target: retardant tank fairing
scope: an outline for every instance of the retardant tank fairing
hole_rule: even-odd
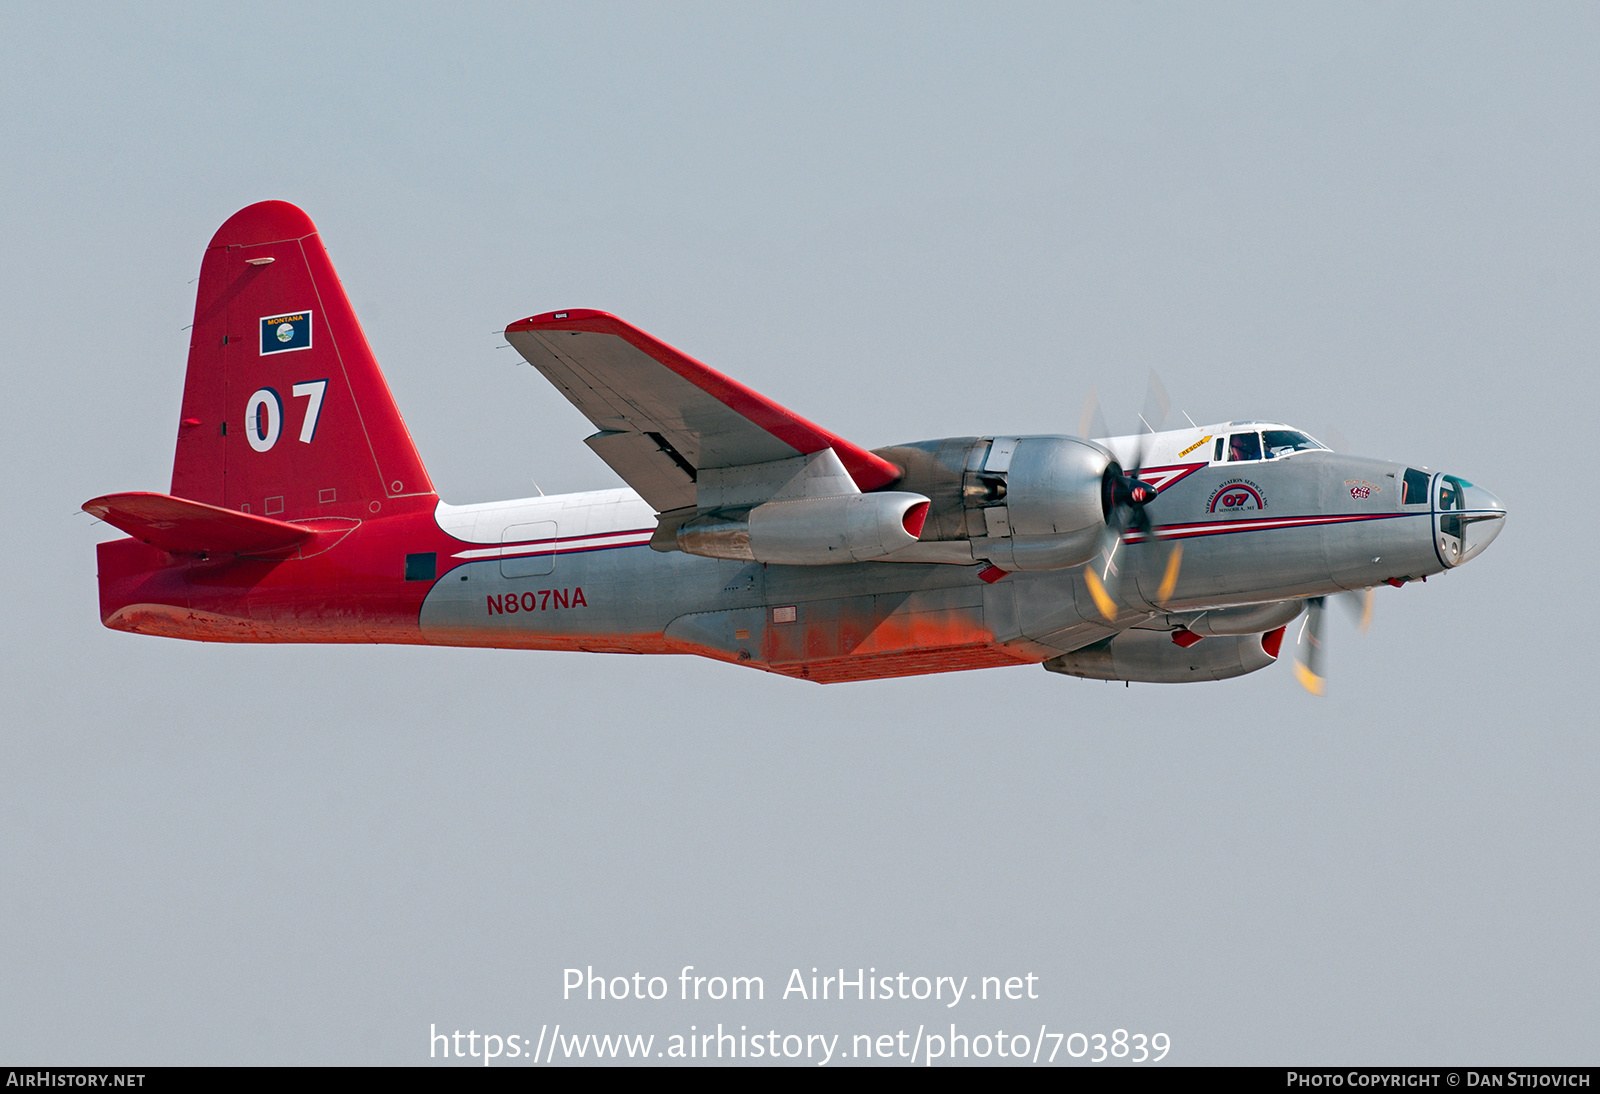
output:
[[[1133,628],[1086,647],[1045,661],[1043,666],[1049,671],[1093,679],[1162,683],[1178,683],[1236,677],[1268,667],[1276,661],[1285,629],[1281,627],[1264,634],[1212,637],[1192,645],[1178,645],[1170,631]]]

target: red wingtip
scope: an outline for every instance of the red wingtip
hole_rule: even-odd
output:
[[[903,517],[903,524],[906,530],[911,536],[919,538],[925,522],[930,506],[930,502],[922,501],[914,505],[906,511]]]
[[[217,231],[209,244],[210,248],[229,246],[251,246],[283,240],[298,239],[317,232],[317,228],[305,212],[291,203],[274,200],[269,200],[250,205],[233,214]]]
[[[1261,642],[1264,651],[1275,660],[1278,658],[1282,643],[1285,635],[1286,627],[1280,627],[1262,635]]]
[[[603,311],[591,309],[562,309],[523,318],[507,325],[507,333],[537,329],[559,328],[585,320],[597,319],[619,320],[613,315]]]

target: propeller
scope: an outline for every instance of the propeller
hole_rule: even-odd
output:
[[[1079,423],[1079,435],[1087,439],[1102,438],[1110,435],[1100,408],[1096,389],[1091,387],[1084,404]]]
[[[1145,507],[1158,496],[1157,489],[1138,477],[1148,451],[1149,439],[1164,426],[1171,409],[1171,401],[1154,370],[1149,375],[1138,446],[1130,469],[1113,462],[1107,470],[1103,487],[1103,505],[1107,518],[1096,555],[1084,569],[1085,582],[1098,610],[1109,621],[1118,614],[1119,594],[1124,567],[1120,566],[1124,536],[1133,531],[1141,534],[1148,542],[1155,535]],[[1173,595],[1181,569],[1182,545],[1172,545],[1155,600],[1162,605]],[[1091,388],[1080,421],[1085,437],[1107,436],[1095,393]]]
[[[1306,690],[1317,696],[1325,695],[1325,607],[1328,597],[1314,597],[1307,600],[1307,609],[1297,637],[1294,670],[1297,679]],[[1368,588],[1361,591],[1350,591],[1336,594],[1335,598],[1354,614],[1360,633],[1365,635],[1371,626],[1375,588]]]
[[[1297,679],[1306,690],[1317,696],[1325,695],[1325,675],[1323,637],[1325,606],[1325,597],[1315,597],[1307,600],[1307,610],[1297,637],[1294,670]]]
[[[1373,617],[1376,587],[1369,587],[1361,591],[1353,591],[1337,594],[1336,598],[1353,616],[1360,634],[1364,636],[1369,632]]]

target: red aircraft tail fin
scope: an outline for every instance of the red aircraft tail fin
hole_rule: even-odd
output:
[[[230,510],[288,520],[324,517],[366,518],[435,503],[432,485],[315,227],[303,211],[286,202],[270,201],[249,206],[228,219],[212,239],[202,263],[171,489],[173,495]]]

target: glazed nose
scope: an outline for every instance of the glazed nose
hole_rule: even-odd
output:
[[[1442,558],[1451,566],[1457,566],[1480,554],[1498,535],[1503,527],[1507,513],[1504,504],[1488,490],[1453,476],[1441,476],[1438,501],[1437,530],[1439,550]]]

